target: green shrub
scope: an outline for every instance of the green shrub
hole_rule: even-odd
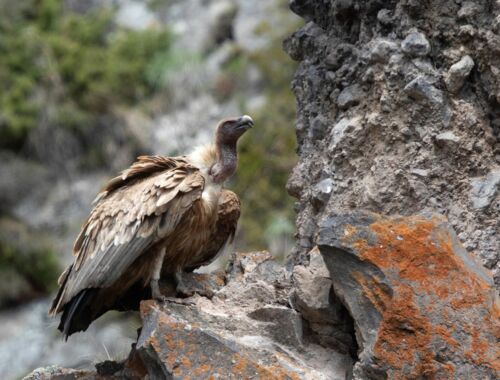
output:
[[[241,232],[244,244],[248,248],[257,249],[268,248],[272,239],[280,239],[284,233],[291,238],[294,228],[293,200],[287,193],[285,188],[288,177],[296,161],[294,123],[296,110],[294,96],[290,89],[290,85],[296,65],[282,50],[281,42],[282,36],[275,36],[270,45],[265,49],[238,57],[228,66],[231,77],[237,79],[237,70],[243,71],[246,65],[256,65],[262,75],[265,86],[265,105],[252,113],[255,123],[255,128],[244,136],[240,145],[239,167],[232,186],[242,199],[242,215],[240,220]],[[283,252],[272,252],[279,255]],[[233,85],[238,89],[238,84]]]
[[[12,280],[9,285],[0,287],[0,307],[5,306],[6,303],[18,301],[15,297],[26,298],[50,292],[55,289],[60,269],[58,259],[49,242],[42,236],[29,230],[25,225],[11,219],[3,217],[0,221],[0,274]]]
[[[63,12],[61,0],[22,1],[13,15],[0,16],[0,115],[0,133],[2,137],[0,147],[16,149],[22,144],[30,130],[36,127],[41,117],[49,118],[48,122],[64,127],[79,128],[94,124],[99,115],[110,112],[116,105],[129,105],[155,93],[157,89],[157,83],[151,76],[151,66],[157,65],[158,58],[168,55],[171,42],[170,37],[166,30],[153,30],[135,31],[116,27],[112,22],[113,14],[112,10],[82,15]],[[0,10],[7,8],[4,3]]]

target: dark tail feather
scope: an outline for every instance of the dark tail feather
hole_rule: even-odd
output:
[[[75,332],[81,331],[85,331],[93,320],[92,315],[89,308],[98,289],[84,289],[69,302],[65,306],[58,328],[64,335],[67,342],[68,337]]]

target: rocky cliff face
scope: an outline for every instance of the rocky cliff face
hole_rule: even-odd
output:
[[[306,25],[285,41],[285,48],[293,59],[301,62],[293,84],[299,107],[296,125],[300,160],[289,180],[288,190],[298,201],[296,263],[307,261],[306,254],[314,245],[320,221],[333,215],[358,209],[365,209],[384,214],[412,215],[424,211],[433,211],[447,216],[464,246],[494,273],[497,286],[500,282],[498,234],[500,167],[499,133],[500,129],[500,33],[499,3],[491,1],[478,2],[442,0],[429,3],[411,0],[393,1],[321,1],[293,0],[290,7],[307,21]]]

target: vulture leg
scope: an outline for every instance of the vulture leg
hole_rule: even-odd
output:
[[[158,253],[154,260],[153,273],[151,277],[150,285],[153,298],[157,300],[163,300],[163,296],[160,291],[159,282],[163,261],[166,253],[166,249],[162,248]]]
[[[183,271],[179,271],[175,273],[176,292],[188,297],[193,295],[194,291],[183,281]]]

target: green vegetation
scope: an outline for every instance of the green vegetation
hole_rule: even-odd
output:
[[[0,133],[2,137],[0,147],[15,149],[21,146],[28,133],[44,118],[50,123],[61,127],[86,128],[93,126],[100,115],[108,113],[117,105],[129,105],[151,95],[157,90],[156,83],[163,67],[162,62],[167,61],[170,44],[170,35],[164,30],[133,31],[115,27],[112,22],[112,11],[84,15],[63,13],[61,0],[21,0],[18,4],[2,1],[0,11],[10,11],[8,16],[0,17],[0,113]]]
[[[262,74],[265,85],[265,104],[252,114],[255,122],[255,128],[243,138],[240,144],[240,159],[238,172],[232,186],[242,199],[242,215],[240,224],[244,242],[251,248],[268,249],[273,239],[280,239],[285,235],[290,237],[294,230],[293,200],[286,192],[285,188],[288,176],[296,161],[295,148],[296,143],[294,131],[295,101],[290,85],[296,65],[284,52],[281,45],[282,36],[276,36],[268,47],[258,52],[237,56],[227,65],[229,74],[235,82],[246,65],[255,65]],[[234,87],[242,86],[235,83]]]
[[[60,269],[57,256],[44,238],[28,230],[25,225],[8,218],[1,218],[0,223],[0,275],[4,281],[0,287],[0,307],[13,302],[36,295],[47,293],[55,289]]]
[[[42,124],[69,129],[82,144],[87,165],[98,166],[104,162],[100,144],[86,143],[86,136],[99,136],[103,116],[107,117],[120,108],[136,105],[168,87],[169,80],[188,64],[194,65],[203,64],[201,57],[172,50],[171,36],[165,29],[129,30],[116,26],[113,21],[113,10],[82,14],[71,13],[63,10],[63,0],[0,0],[0,109],[0,148],[18,150],[22,147],[30,131]],[[296,66],[282,50],[283,29],[279,33],[268,23],[262,23],[255,31],[272,37],[272,43],[260,51],[249,53],[236,45],[214,87],[215,96],[222,101],[237,99],[242,109],[254,117],[256,128],[245,136],[240,145],[240,167],[232,186],[242,199],[241,237],[246,248],[267,248],[272,240],[293,233],[293,199],[286,194],[285,186],[289,173],[295,162],[295,138],[293,128],[295,113],[295,101],[289,87]],[[264,103],[258,110],[247,108],[243,94],[246,87],[245,78],[249,68],[257,68],[261,75]],[[5,265],[8,248],[2,248],[4,257],[0,257],[0,265]],[[289,11],[284,8],[275,10],[277,19]],[[287,2],[283,1],[282,7],[287,7]],[[289,25],[291,31],[297,25]],[[120,127],[112,124],[111,129]]]

